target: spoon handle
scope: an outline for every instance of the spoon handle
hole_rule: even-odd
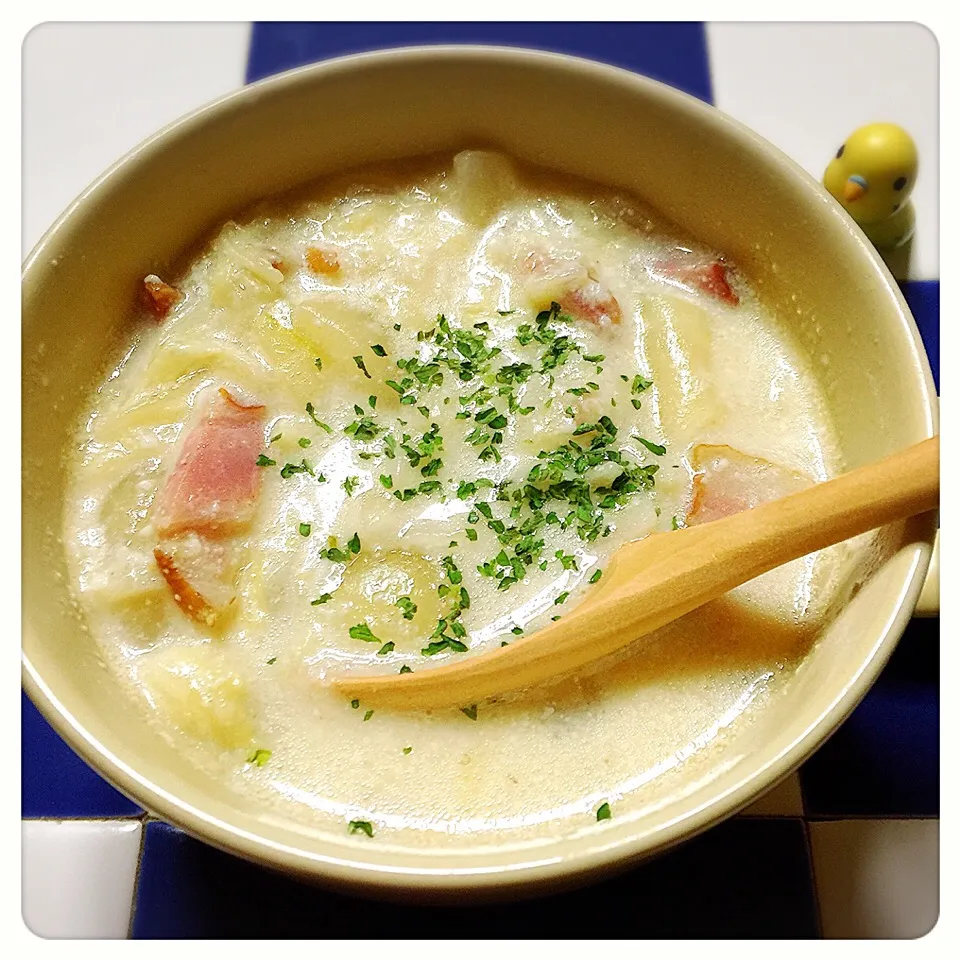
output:
[[[939,500],[939,437],[934,437],[886,458],[788,496],[718,520],[672,532],[654,534],[619,548],[608,566],[599,589],[561,619],[505,647],[433,668],[401,675],[351,675],[334,678],[331,684],[342,693],[385,706],[413,709],[467,705],[490,696],[531,685],[578,668],[604,656],[775,567],[886,524],[937,508]]]

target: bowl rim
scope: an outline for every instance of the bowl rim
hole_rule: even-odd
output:
[[[600,871],[621,869],[698,834],[749,805],[791,773],[826,740],[859,703],[891,655],[912,614],[928,566],[933,523],[928,536],[911,544],[913,556],[892,610],[864,662],[844,683],[827,707],[765,764],[739,776],[733,786],[662,824],[610,842],[597,838],[572,854],[545,856],[570,840],[559,837],[506,865],[466,867],[434,866],[396,867],[341,855],[330,856],[267,839],[188,804],[141,774],[78,723],[22,650],[22,684],[30,698],[53,728],[91,767],[144,808],[214,847],[322,884],[351,888],[367,893],[485,890],[574,882]],[[534,61],[572,73],[586,74],[601,82],[639,90],[677,110],[698,114],[697,120],[776,161],[807,189],[811,201],[828,204],[838,229],[845,231],[876,282],[884,285],[913,344],[916,386],[926,407],[925,432],[929,437],[939,430],[936,397],[929,365],[916,324],[898,287],[882,259],[837,201],[803,168],[759,134],[711,104],[667,84],[619,66],[562,53],[516,46],[473,44],[438,44],[388,48],[351,54],[301,66],[241,87],[176,119],[133,147],[82,191],[46,231],[22,263],[22,285],[27,290],[42,274],[42,260],[79,211],[94,204],[113,182],[142,161],[175,147],[177,140],[224,112],[243,109],[265,92],[279,92],[320,77],[353,72],[388,60],[411,64],[444,60],[520,64]]]

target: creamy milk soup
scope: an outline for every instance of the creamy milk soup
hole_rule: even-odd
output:
[[[841,548],[803,559],[766,575],[575,677],[457,710],[394,714],[334,695],[324,680],[347,671],[415,672],[510,643],[572,608],[601,578],[611,555],[626,541],[741,510],[833,475],[839,468],[833,431],[815,380],[774,317],[766,312],[735,265],[688,239],[635,199],[518,166],[502,155],[468,150],[454,157],[353,173],[226,224],[181,277],[146,277],[143,303],[119,362],[97,386],[77,439],[65,528],[75,593],[106,660],[152,724],[193,763],[307,827],[368,842],[478,843],[486,830],[519,838],[595,824],[597,817],[655,804],[671,787],[671,771],[715,750],[741,715],[758,711],[801,657],[835,591]]]

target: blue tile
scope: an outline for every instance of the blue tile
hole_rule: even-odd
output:
[[[466,43],[521,46],[561,52],[622,66],[670,84],[711,103],[712,96],[705,30],[701,22],[586,22],[340,22],[318,23],[271,22],[254,24],[247,68],[248,83],[290,68],[338,56],[378,48],[427,44]]]
[[[837,732],[801,769],[800,775],[807,817],[837,818],[855,816],[918,817],[939,815],[939,619],[913,619],[893,656],[871,691]]]
[[[938,279],[926,281],[900,281],[901,290],[916,321],[927,352],[936,386],[939,392],[940,287]]]
[[[81,759],[60,737],[47,722],[26,695],[22,692],[21,777],[22,799],[22,816],[26,818],[58,818],[138,816],[142,809],[112,787]]]
[[[133,938],[356,938],[554,938],[799,938],[819,935],[804,827],[801,821],[739,818],[726,823],[627,874],[592,887],[535,900],[497,905],[444,907],[380,904],[317,889],[212,849],[162,823],[148,824],[132,929]]]

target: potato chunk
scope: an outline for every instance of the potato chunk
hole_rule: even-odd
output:
[[[249,698],[244,682],[231,667],[224,652],[209,644],[188,648],[167,648],[144,656],[140,676],[147,699],[165,721],[173,724],[190,737],[227,749],[235,749],[249,744],[253,735]]]

